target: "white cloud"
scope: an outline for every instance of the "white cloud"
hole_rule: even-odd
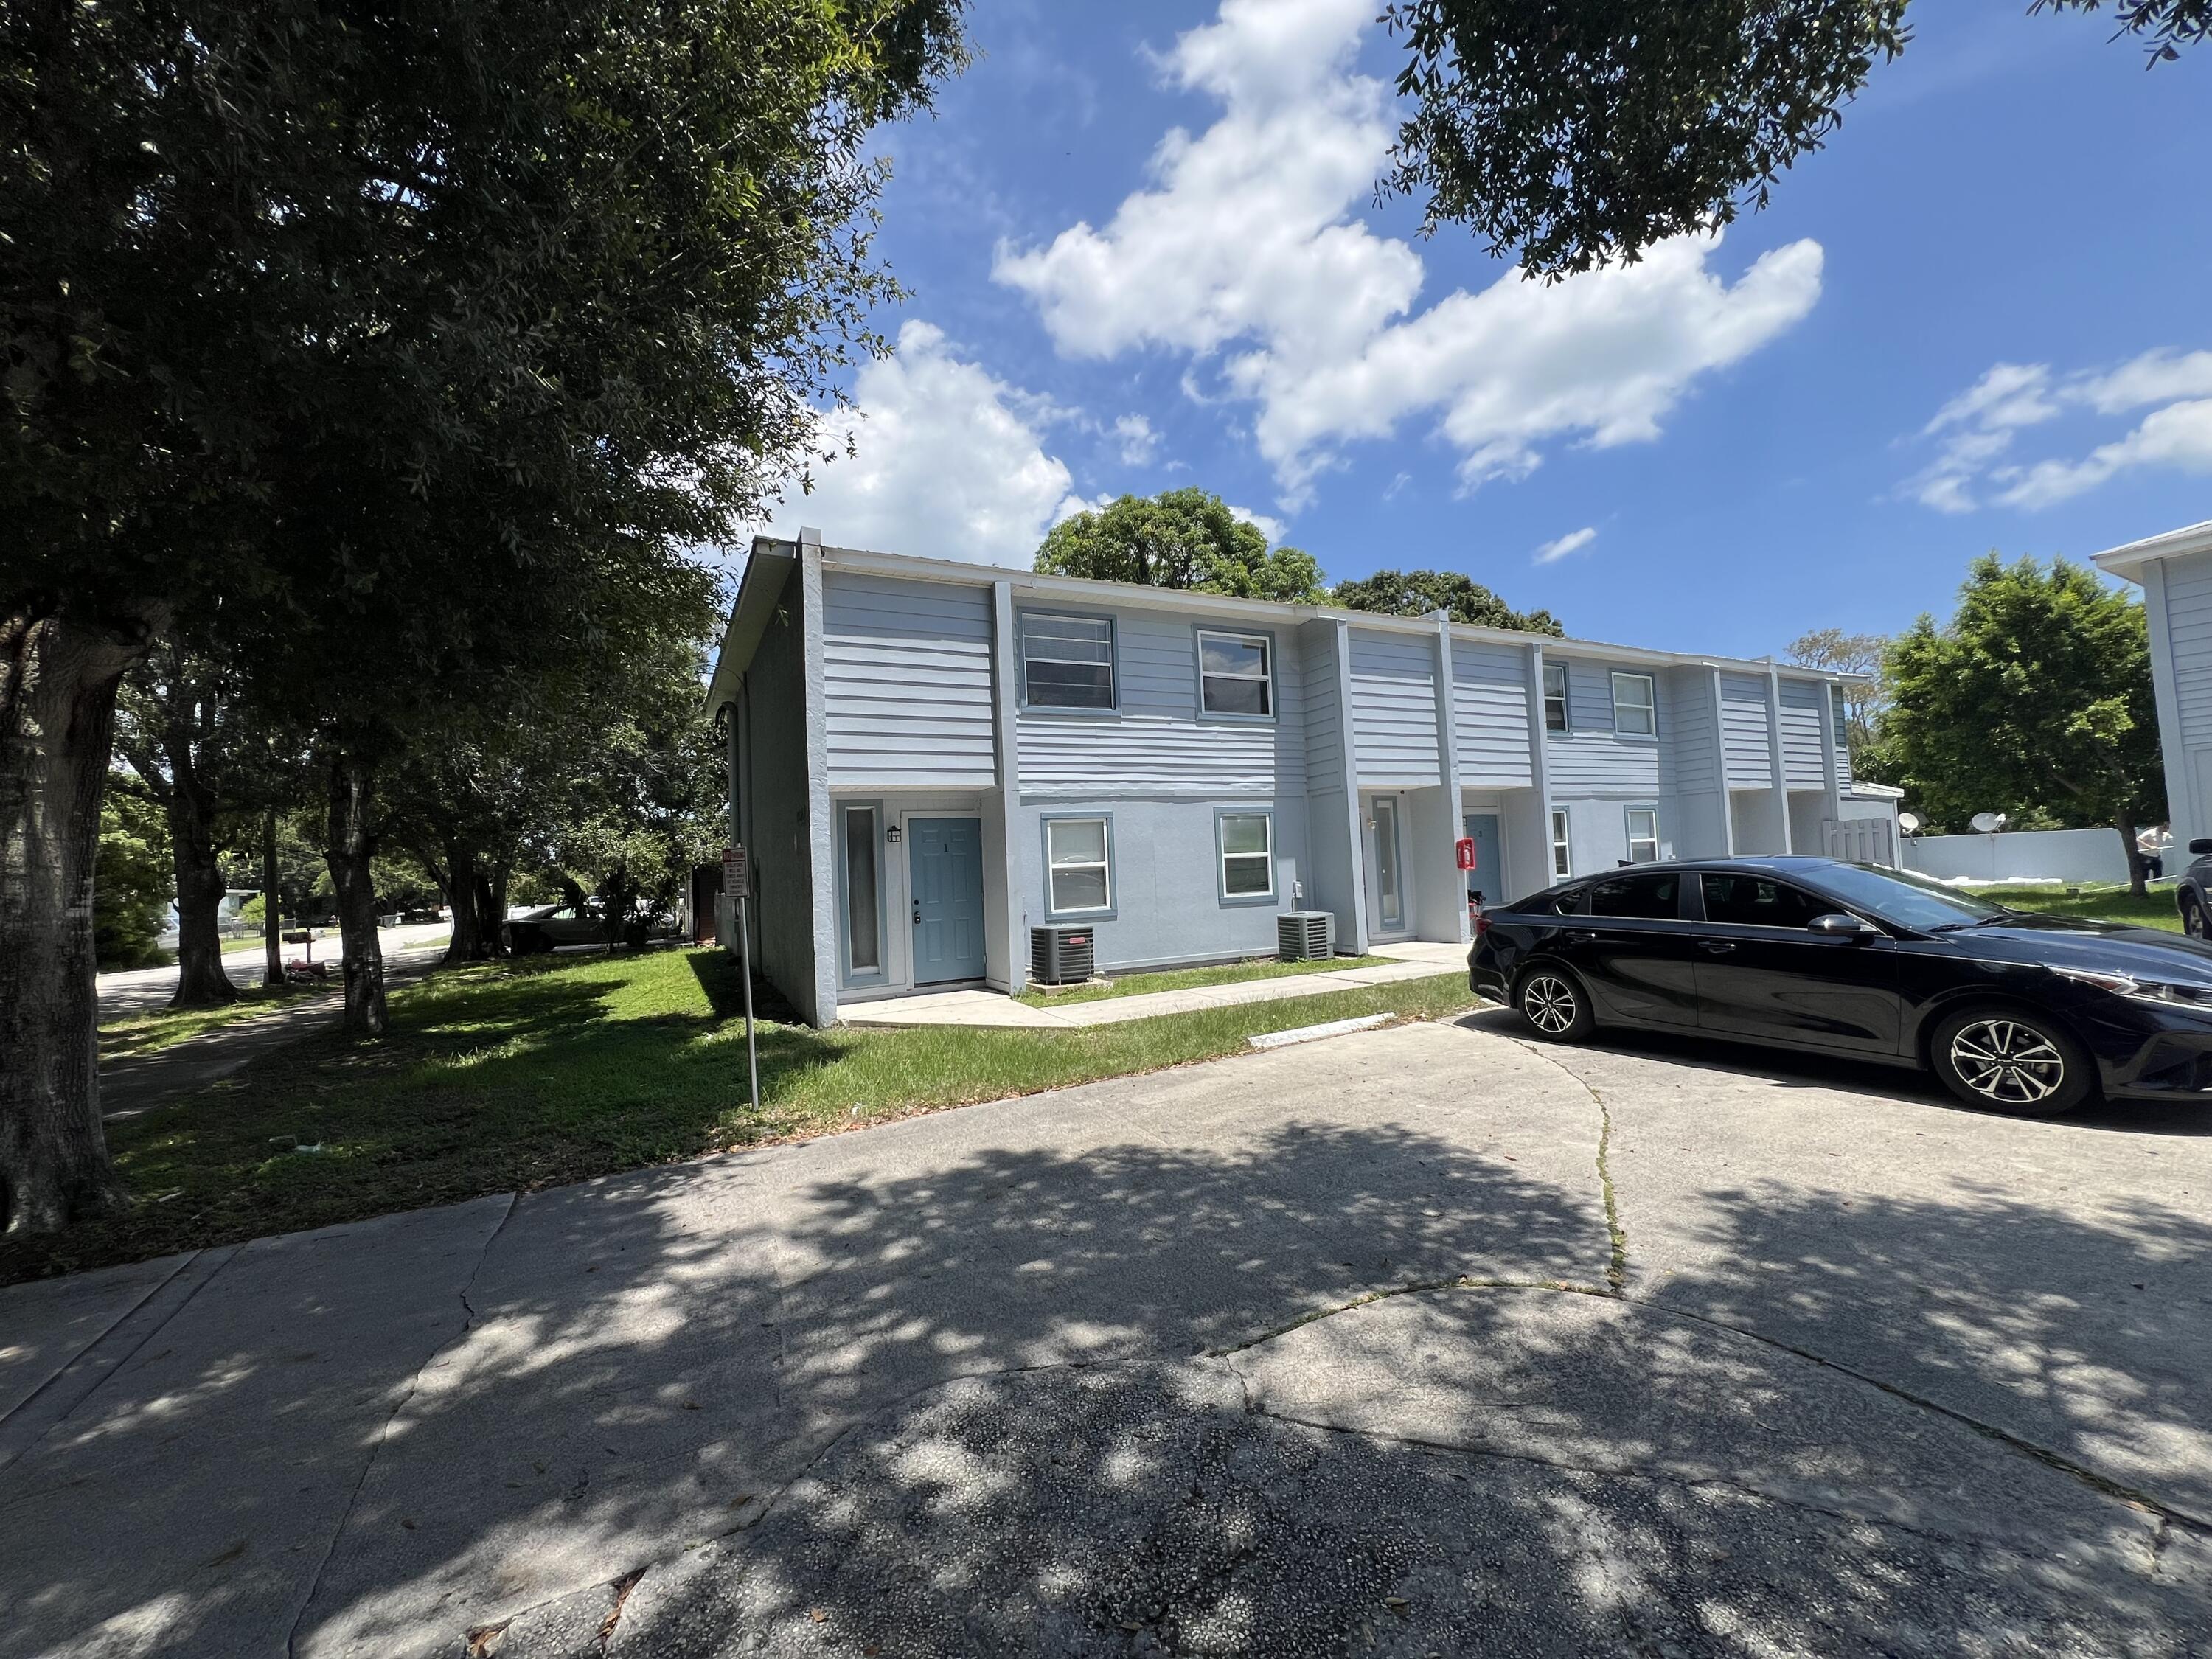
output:
[[[1416,313],[1425,270],[1413,248],[1350,216],[1369,197],[1393,136],[1389,89],[1350,66],[1373,0],[1224,0],[1217,21],[1183,34],[1161,64],[1171,82],[1220,100],[1221,117],[1198,136],[1175,129],[1156,148],[1148,187],[1127,196],[1103,228],[1079,222],[1040,247],[1000,246],[994,274],[1030,297],[1061,353],[1097,359],[1152,348],[1214,362],[1213,388],[1185,372],[1185,392],[1202,402],[1231,396],[1256,404],[1254,437],[1290,501],[1300,501],[1346,442],[1389,437],[1407,417],[1430,414],[1460,453],[1463,483],[1527,474],[1550,441],[1579,438],[1600,446],[1650,440],[1698,376],[1741,360],[1802,319],[1820,295],[1822,251],[1808,240],[1768,252],[1732,285],[1706,267],[1718,239],[1685,240],[1657,247],[1644,262],[1543,286],[1510,271],[1479,293],[1458,290]]]
[[[2212,473],[2212,351],[2180,352],[2152,349],[2107,372],[2081,372],[2060,378],[2046,364],[1998,363],[1970,388],[1946,404],[1923,430],[1923,436],[1947,434],[1934,459],[1905,483],[1904,492],[1936,510],[1954,514],[1972,511],[1987,501],[2033,510],[2094,489],[2121,471],[2148,466]],[[2069,412],[2114,415],[2152,404],[2160,404],[2123,437],[2100,444],[2080,459],[2047,459],[2023,465],[2008,460],[2018,432]]]
[[[1948,402],[1923,431],[1929,435],[1954,426],[1970,424],[1988,428],[2012,428],[2051,419],[2061,411],[2048,396],[2051,376],[2048,366],[2001,363],[1993,366],[1972,387]]]
[[[1271,546],[1279,544],[1286,535],[1288,526],[1285,520],[1231,503],[1227,508],[1233,518],[1250,525],[1260,531]]]
[[[1112,433],[1118,444],[1120,456],[1124,464],[1133,466],[1143,466],[1153,458],[1158,441],[1158,435],[1145,416],[1132,414],[1121,416],[1114,423]]]
[[[1535,551],[1532,562],[1538,566],[1553,563],[1578,551],[1595,540],[1598,532],[1595,527],[1585,526],[1543,544]]]
[[[1073,495],[1068,468],[1045,451],[1036,427],[1059,412],[954,354],[940,329],[911,319],[900,331],[894,356],[863,368],[854,387],[856,410],[825,416],[822,447],[841,452],[815,469],[815,488],[803,495],[794,486],[773,517],[771,533],[790,538],[801,525],[817,526],[830,545],[1026,566],[1048,526],[1087,504]],[[854,453],[842,453],[848,437]]]
[[[2142,467],[2164,467],[2192,473],[2212,474],[2212,398],[2172,403],[2154,411],[2122,439],[2100,446],[2080,461],[2045,460],[2023,469],[2008,469],[1998,475],[2007,484],[1996,499],[2005,505],[2038,509],[2092,489],[2123,471]]]

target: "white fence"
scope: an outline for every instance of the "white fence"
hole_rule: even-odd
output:
[[[2117,830],[2108,828],[1906,837],[1904,842],[1905,867],[1939,878],[1988,882],[2021,879],[2075,884],[2127,882],[2128,870],[2124,850]]]
[[[1894,853],[1895,839],[1893,822],[1886,818],[1827,820],[1823,824],[1826,854],[1831,858],[1893,867],[1898,861]]]

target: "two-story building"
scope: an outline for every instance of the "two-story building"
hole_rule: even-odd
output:
[[[967,984],[1016,991],[1026,981],[1033,927],[1084,923],[1101,973],[1271,954],[1285,911],[1329,912],[1340,953],[1401,939],[1465,942],[1473,896],[1502,902],[1576,874],[1667,857],[1792,850],[1893,860],[1894,793],[1853,786],[1835,676],[1816,671],[1311,606],[1291,605],[833,548],[803,531],[799,542],[755,541],[710,685],[708,713],[727,724],[733,834],[751,850],[761,970],[817,1025],[851,1002]],[[1473,842],[1474,869],[1459,868],[1461,841]]]
[[[2190,840],[2212,836],[2212,521],[2206,521],[2098,553],[2093,561],[2103,571],[2136,583],[2142,589],[2171,827],[2178,847],[2185,848]],[[2185,860],[2167,864],[2166,872],[2174,875]]]

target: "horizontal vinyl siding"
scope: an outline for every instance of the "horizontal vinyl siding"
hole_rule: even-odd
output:
[[[1826,694],[1826,685],[1785,678],[1780,682],[1781,717],[1786,786],[1790,788],[1821,788],[1824,783],[1820,701]]]
[[[1711,675],[1707,671],[1691,669],[1669,677],[1674,719],[1670,739],[1675,760],[1677,787],[1682,793],[1717,791],[1722,787]]]
[[[833,787],[988,787],[995,781],[992,687],[991,595],[988,587],[909,581],[835,571],[824,573],[824,703],[830,783]]]
[[[1530,665],[1527,650],[1487,642],[1455,641],[1453,648],[1455,733],[1462,787],[1469,788],[1527,787],[1533,783],[1528,690]]]
[[[1771,787],[1773,781],[1767,717],[1765,679],[1753,676],[1726,674],[1722,676],[1723,723],[1727,781],[1732,787]]]
[[[1585,791],[1656,793],[1660,786],[1660,750],[1671,731],[1673,721],[1665,677],[1655,676],[1656,725],[1659,738],[1623,738],[1614,733],[1609,665],[1568,659],[1570,732],[1547,735],[1547,785],[1553,794]],[[1562,659],[1547,653],[1547,665]],[[1621,672],[1649,672],[1625,667]]]
[[[1437,703],[1437,647],[1434,637],[1367,633],[1354,629],[1350,634],[1353,739],[1358,781],[1362,786],[1432,786],[1441,784],[1438,713]]]
[[[2179,722],[2184,744],[2191,748],[2212,744],[2212,560],[2198,558],[2166,562],[2164,592]]]
[[[1272,721],[1201,720],[1198,706],[1196,624],[1192,618],[1170,613],[1056,605],[1048,608],[1062,614],[1113,617],[1118,713],[1104,715],[1024,710],[1018,723],[1021,784],[1024,788],[1143,787],[1194,794],[1303,793],[1304,787],[1304,688],[1294,630],[1287,628],[1224,629],[1267,635],[1273,639],[1275,717]]]

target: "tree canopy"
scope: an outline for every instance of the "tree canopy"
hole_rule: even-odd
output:
[[[1843,683],[1842,689],[1847,743],[1854,757],[1870,752],[1876,744],[1878,727],[1887,701],[1882,675],[1889,641],[1884,635],[1848,633],[1832,627],[1807,632],[1784,647],[1784,658],[1791,663],[1863,678]]]
[[[1366,578],[1340,581],[1330,591],[1330,602],[1345,608],[1414,617],[1444,610],[1455,623],[1562,636],[1564,627],[1547,611],[1516,611],[1491,590],[1462,573],[1430,569],[1403,572],[1389,568]]]
[[[1905,0],[1391,0],[1382,17],[1407,52],[1396,89],[1414,106],[1401,125],[1382,190],[1423,199],[1427,226],[1461,221],[1529,272],[1553,279],[1617,259],[1631,263],[1657,241],[1731,222],[1744,207],[1763,208],[1782,172],[1826,140],[1877,64],[1896,58],[1909,44]],[[2118,33],[2148,40],[2154,64],[2212,35],[2212,0],[2115,0]],[[2098,11],[2102,0],[2033,0],[2031,12]]]
[[[99,1131],[89,896],[118,680],[132,661],[166,638],[223,667],[241,701],[301,722],[325,768],[326,849],[343,931],[349,1026],[374,1033],[384,1021],[374,924],[379,783],[459,701],[527,709],[536,684],[642,635],[685,631],[702,576],[686,554],[752,512],[814,441],[817,407],[856,352],[881,350],[867,311],[896,290],[869,245],[884,167],[864,143],[875,123],[920,106],[963,58],[958,0],[484,0],[368,11],[341,0],[126,0],[0,8],[0,317],[8,355],[0,387],[0,1224],[47,1229],[120,1202]]]
[[[1934,818],[1956,828],[1980,811],[2045,811],[2064,825],[2112,824],[2123,836],[2138,889],[2143,875],[2135,846],[2136,825],[2164,818],[2166,804],[2145,615],[2139,601],[2106,587],[2094,571],[2059,558],[2046,568],[2029,558],[2008,565],[1991,554],[1975,562],[1948,624],[1923,616],[1888,648],[1887,677],[1893,702],[1885,721],[1885,744],[1899,781]]]
[[[1311,556],[1288,545],[1270,549],[1264,532],[1235,514],[1218,495],[1190,486],[1148,498],[1125,495],[1104,507],[1079,512],[1051,528],[1036,555],[1035,568],[1042,573],[1190,590],[1288,603],[1318,603],[1322,599],[1321,571]]]

